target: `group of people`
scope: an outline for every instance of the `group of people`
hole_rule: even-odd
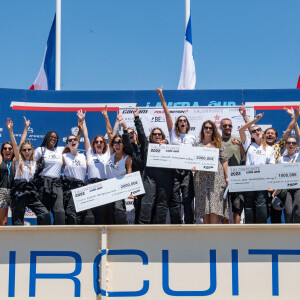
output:
[[[264,131],[256,124],[264,115],[259,113],[253,120],[249,120],[243,105],[238,109],[246,122],[239,130],[240,137],[232,136],[232,119],[222,119],[220,125],[221,135],[213,120],[204,121],[198,138],[190,134],[190,123],[186,116],[179,116],[174,124],[163,95],[162,87],[156,90],[160,98],[165,114],[170,138],[168,142],[162,128],[154,127],[147,139],[137,107],[133,112],[135,128],[128,128],[126,123],[122,121],[122,115],[118,114],[114,128],[111,126],[106,108],[101,112],[105,120],[108,143],[103,135],[96,135],[90,143],[86,121],[86,114],[82,111],[77,112],[79,130],[77,136],[68,135],[65,146],[58,146],[59,135],[53,131],[47,133],[40,147],[35,150],[32,144],[26,138],[30,122],[25,118],[25,128],[18,147],[13,132],[13,121],[7,118],[7,127],[12,141],[2,143],[1,152],[0,177],[0,225],[6,225],[8,208],[11,207],[13,225],[23,225],[25,208],[29,208],[36,214],[38,225],[51,225],[51,211],[54,225],[100,224],[127,224],[127,218],[125,200],[120,200],[78,213],[76,211],[71,190],[86,185],[139,171],[143,181],[145,194],[137,196],[127,195],[134,201],[135,213],[135,224],[165,224],[169,212],[171,224],[182,224],[181,209],[183,204],[184,224],[192,224],[198,219],[202,219],[205,224],[228,223],[230,206],[232,206],[233,223],[241,223],[241,214],[244,209],[246,223],[266,223],[270,215],[272,223],[280,223],[282,211],[272,204],[272,199],[280,197],[284,207],[285,222],[300,222],[300,189],[280,190],[269,190],[234,193],[229,193],[229,197],[224,197],[224,192],[228,183],[228,166],[253,165],[300,162],[297,138],[290,135],[294,128],[299,141],[300,131],[297,123],[300,113],[300,105],[294,114],[294,109],[285,109],[291,116],[291,121],[279,142],[277,130],[271,127]],[[184,145],[219,149],[219,159],[217,172],[200,171],[195,168],[189,170],[146,167],[149,143],[160,144]],[[77,152],[81,134],[83,134],[86,155]],[[118,134],[119,125],[122,127],[122,135]],[[250,138],[245,134],[249,130]]]

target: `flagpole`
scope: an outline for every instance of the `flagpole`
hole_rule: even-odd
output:
[[[186,30],[188,23],[190,15],[190,0],[185,0],[185,30]]]
[[[55,64],[55,90],[60,90],[61,88],[61,0],[56,0],[56,45]]]

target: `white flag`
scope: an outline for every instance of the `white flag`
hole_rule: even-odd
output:
[[[186,29],[185,39],[184,44],[184,48],[182,66],[180,78],[178,86],[178,90],[186,90],[195,89],[196,80],[196,76],[195,65],[192,50],[192,40],[191,21],[191,17],[190,15],[189,20]]]

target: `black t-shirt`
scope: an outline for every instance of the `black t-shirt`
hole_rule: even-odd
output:
[[[13,162],[11,163],[10,168],[10,174],[8,177],[8,171],[7,164],[5,161],[1,161],[3,162],[0,165],[0,188],[9,188],[14,178],[15,174],[14,166]]]

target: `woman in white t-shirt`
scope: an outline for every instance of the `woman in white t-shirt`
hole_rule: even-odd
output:
[[[288,189],[287,191],[287,195],[285,201],[284,209],[285,223],[300,223],[300,189]],[[286,154],[285,154],[278,159],[278,163],[300,163],[300,157],[299,152],[295,153],[298,146],[298,143],[296,137],[288,137],[286,140]]]
[[[94,137],[91,143],[88,135],[88,131],[86,123],[86,113],[81,110],[76,113],[81,123],[82,121],[82,129],[84,138],[84,142],[87,160],[88,170],[88,179],[87,184],[92,184],[107,179],[106,165],[111,155],[110,149],[103,135],[98,135]],[[114,203],[108,203],[108,204],[97,207],[92,210],[95,217],[95,224],[105,225],[114,224]],[[122,116],[120,115],[117,116],[117,120],[113,130],[110,123],[107,112],[107,106],[102,110],[102,114],[105,120],[107,134],[109,143],[111,143],[113,136],[116,131]]]
[[[52,211],[54,220],[54,225],[65,225],[65,213],[63,199],[63,191],[61,178],[60,178],[63,161],[62,160],[62,155],[65,147],[58,147],[58,135],[55,131],[51,131],[46,134],[41,146],[36,149],[35,154],[35,160],[38,162],[36,176],[35,180],[41,201],[49,211]],[[81,127],[76,138],[79,140],[81,133]]]
[[[22,142],[18,148],[13,132],[13,123],[11,119],[7,119],[7,125],[15,155],[15,176],[12,184],[11,191],[12,203],[11,207],[12,211],[12,225],[23,225],[26,206],[36,214],[38,225],[51,225],[51,218],[49,212],[39,199],[37,191],[32,179],[35,173],[36,167],[36,162],[34,159],[34,148],[31,142],[27,141]],[[21,138],[25,140],[28,132],[24,130],[25,134]],[[25,119],[25,123],[29,128],[30,122]]]
[[[270,146],[267,145],[264,134],[260,126],[254,124],[259,121],[262,117],[264,113],[256,115],[255,119],[245,124],[239,129],[240,137],[246,152],[246,165],[274,164],[275,160],[274,149]],[[267,223],[268,211],[267,207],[268,203],[268,190],[261,190],[263,191],[257,191],[245,192],[244,197],[245,223]],[[251,136],[251,140],[246,135],[246,130],[249,129]]]
[[[174,184],[173,189],[173,195],[171,200],[169,204],[170,218],[172,224],[181,224],[181,200],[180,193],[182,196],[182,200],[184,208],[184,224],[193,224],[194,220],[193,203],[194,195],[193,176],[191,170],[173,169],[173,180]],[[167,125],[170,137],[170,144],[175,145],[188,145],[193,146],[196,142],[196,137],[188,133],[190,130],[190,124],[186,116],[179,116],[176,121],[174,127],[172,118],[162,92],[162,87],[156,89],[159,96],[165,113]]]
[[[71,190],[81,187],[85,185],[85,180],[87,168],[87,163],[85,155],[81,153],[78,153],[77,149],[79,144],[77,138],[73,135],[68,135],[66,142],[67,143],[62,157],[63,161],[63,172],[64,176],[62,176],[63,187],[64,195],[64,205],[66,217],[66,223],[69,225],[94,224],[94,217],[91,210],[86,210],[79,213],[76,213],[75,207],[72,195]]]

